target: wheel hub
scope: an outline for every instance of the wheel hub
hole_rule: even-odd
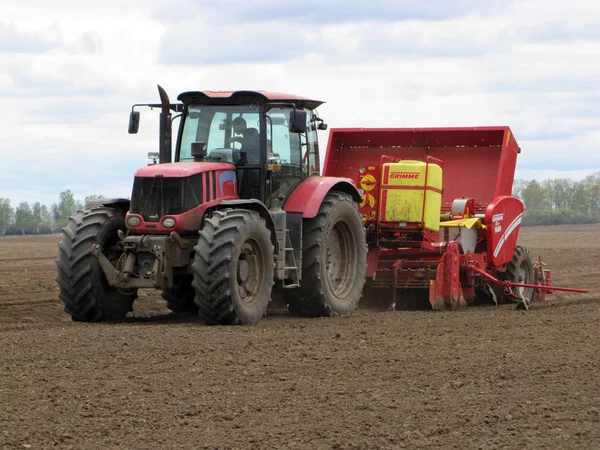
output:
[[[249,306],[256,304],[259,298],[262,287],[262,279],[264,275],[264,262],[261,257],[262,254],[257,242],[253,240],[249,240],[242,246],[237,266],[237,285],[239,295],[243,302]]]
[[[249,274],[249,268],[248,263],[245,259],[240,259],[238,263],[238,282],[242,284],[246,282],[248,280]]]
[[[355,258],[353,243],[351,240],[351,233],[348,226],[345,222],[341,221],[336,223],[332,229],[327,241],[326,258],[326,272],[329,285],[333,293],[337,296],[341,298],[346,296],[353,283],[352,276],[353,262]]]
[[[533,284],[532,270],[530,266],[526,260],[523,260],[519,266],[517,274],[517,278],[519,283],[524,284]],[[532,289],[523,287],[517,287],[516,292],[521,298],[525,298],[531,296]]]

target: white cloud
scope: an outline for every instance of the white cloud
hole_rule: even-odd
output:
[[[49,50],[58,45],[58,41],[55,30],[47,29],[34,32],[30,32],[19,28],[11,23],[0,22],[0,53],[18,54],[22,53],[29,54],[38,54]]]
[[[0,27],[0,119],[3,131],[0,196],[49,203],[57,200],[59,191],[71,188],[80,199],[92,193],[128,197],[134,169],[146,164],[146,153],[157,149],[157,113],[143,110],[140,134],[131,137],[126,130],[129,109],[134,102],[157,102],[156,83],[163,85],[174,99],[180,91],[211,89],[263,89],[295,93],[328,101],[319,110],[330,126],[400,127],[510,125],[522,148],[516,173],[519,178],[580,177],[600,170],[600,115],[597,106],[600,96],[600,33],[597,26],[600,5],[597,1],[527,0],[516,2],[454,2],[356,1],[351,8],[339,0],[309,0],[293,6],[287,1],[201,1],[179,0],[166,8],[159,0],[91,3],[60,0],[50,3],[25,0],[4,6]],[[325,148],[328,133],[322,133],[321,149]]]

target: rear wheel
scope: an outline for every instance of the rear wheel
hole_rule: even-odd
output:
[[[339,192],[330,192],[325,198],[315,218],[305,220],[303,226],[303,243],[302,276],[299,288],[287,291],[286,299],[289,311],[295,315],[312,317],[319,316],[349,316],[356,308],[361,298],[365,280],[366,264],[366,245],[364,228],[356,204],[350,195]]]
[[[200,232],[193,265],[195,300],[199,316],[208,324],[234,325],[239,324],[256,324],[265,313],[270,299],[273,284],[274,262],[274,251],[269,230],[264,220],[254,211],[232,209],[214,212],[211,218],[206,220]]]
[[[516,245],[512,261],[507,264],[506,278],[505,279],[511,282],[526,284],[534,284],[535,282],[533,263],[529,252],[525,247]],[[505,294],[505,301],[510,302],[520,302],[522,297],[530,302],[533,298],[534,288],[513,287],[512,291],[518,298]]]
[[[195,296],[195,292],[192,284],[193,276],[188,274],[184,275],[180,275],[175,277],[173,288],[164,288],[162,292],[162,296],[167,302],[167,308],[173,312],[183,314],[197,314],[198,308],[194,300]]]
[[[101,207],[86,211],[80,211],[69,219],[67,226],[63,228],[63,235],[59,247],[59,254],[57,259],[58,273],[56,280],[59,286],[59,296],[65,305],[64,310],[70,314],[73,321],[94,322],[108,320],[123,319],[131,309],[137,294],[137,289],[121,290],[109,285],[96,257],[92,253],[92,246],[99,245],[104,255],[116,266],[123,253],[117,231],[126,229],[123,214],[111,208]]]

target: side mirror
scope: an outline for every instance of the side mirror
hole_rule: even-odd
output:
[[[128,130],[129,134],[135,134],[138,132],[139,128],[140,116],[140,112],[138,111],[132,111],[130,114]]]
[[[194,159],[195,162],[202,162],[207,155],[207,144],[204,142],[192,142],[191,145],[191,154]]]
[[[307,114],[305,110],[295,109],[290,112],[290,116],[289,131],[293,133],[305,133],[307,129],[306,122],[307,118]]]
[[[327,130],[328,126],[326,123],[322,122],[321,122],[317,125],[317,129],[320,130]]]

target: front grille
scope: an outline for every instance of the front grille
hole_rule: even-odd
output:
[[[185,178],[169,178],[161,176],[149,177],[136,177],[134,180],[130,210],[133,213],[141,215],[145,221],[155,222],[165,215],[170,214],[180,214],[202,204],[202,188],[203,174],[198,174]]]

